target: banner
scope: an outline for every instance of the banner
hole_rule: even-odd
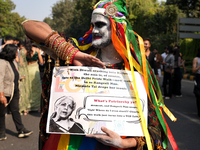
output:
[[[103,126],[117,133],[121,136],[144,136],[138,115],[135,97],[133,90],[132,79],[130,71],[111,69],[104,69],[93,67],[72,66],[68,67],[55,67],[53,71],[49,109],[47,124],[47,133],[72,134],[77,134],[81,135],[90,134],[102,134],[101,127]],[[136,82],[140,100],[141,102],[144,115],[147,123],[148,104],[147,101],[147,94],[143,82],[143,78],[139,73],[135,72]]]

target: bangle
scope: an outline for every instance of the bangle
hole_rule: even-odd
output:
[[[6,96],[1,96],[0,98],[4,97]]]
[[[59,33],[57,31],[53,31],[46,37],[45,42],[45,44],[48,48],[49,44],[49,39],[52,35],[57,34]]]
[[[77,47],[76,49],[70,41],[67,41],[56,32],[52,32],[46,39],[45,41],[45,45],[53,50],[58,57],[64,60],[68,60],[69,61],[69,64],[72,64],[73,63],[73,59],[77,52],[79,51]],[[68,59],[67,58],[68,56]]]

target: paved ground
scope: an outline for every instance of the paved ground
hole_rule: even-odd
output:
[[[26,116],[22,116],[22,121],[25,127],[28,129],[33,131],[33,134],[26,138],[20,138],[16,137],[18,136],[14,123],[10,114],[6,116],[6,130],[7,140],[3,141],[0,141],[0,150],[37,150],[38,148],[38,140],[39,124],[40,114],[37,112],[32,112]]]
[[[178,98],[174,97],[173,98],[169,100],[165,100],[165,104],[177,118],[177,122],[173,122],[167,117],[165,117],[176,141],[180,150],[200,150],[200,143],[199,145],[200,137],[200,119],[197,115],[196,99],[193,93],[194,84],[193,81],[183,80],[182,81],[182,93],[183,97],[182,98]],[[170,144],[169,145],[171,148]]]

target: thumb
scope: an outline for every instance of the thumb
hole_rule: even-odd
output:
[[[6,108],[7,106],[7,102],[5,100],[4,105]]]

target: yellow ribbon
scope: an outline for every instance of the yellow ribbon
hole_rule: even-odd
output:
[[[133,65],[134,67],[133,62],[134,62],[132,56],[130,52],[129,42],[128,41],[126,36],[125,38],[127,47],[127,51],[130,65],[131,72],[133,81],[134,89],[134,93],[136,96],[136,104],[139,114],[139,116],[141,120],[141,124],[143,131],[144,135],[146,139],[148,150],[153,150],[151,142],[149,133],[147,127],[145,118],[143,112],[141,104],[139,97],[139,96],[136,84],[134,70]]]
[[[115,32],[116,34],[116,29],[115,24],[111,18],[112,31],[113,29],[112,34],[112,40],[115,47],[115,48],[119,54],[120,54],[124,61],[125,62],[125,69],[127,70],[130,68],[127,66],[126,65],[129,65],[127,61],[126,61],[126,58],[128,58],[127,50],[128,48],[126,50],[126,46],[125,48],[124,46],[116,35]],[[136,65],[134,66],[138,72],[142,75],[143,75],[143,72],[141,66],[137,63],[135,59],[133,59],[133,63]],[[127,45],[127,40],[126,43]],[[126,63],[127,62],[127,64]]]
[[[146,58],[144,46],[143,40],[136,32],[137,37],[138,35],[140,49],[141,51],[142,58],[143,72],[145,82],[145,86],[148,94],[149,95],[149,99],[150,97],[148,85],[148,78],[147,73]],[[161,107],[162,107],[164,111],[171,120],[175,122],[177,119],[176,117],[175,119],[175,117],[165,105],[164,105],[162,106]],[[163,101],[162,100],[162,96],[161,94],[157,95],[159,96],[159,102]],[[159,106],[158,103],[158,102],[156,99],[157,104],[159,107],[160,109],[160,104]],[[155,98],[156,96],[154,92]]]
[[[139,46],[141,53],[142,60],[143,74],[144,79],[145,83],[145,87],[150,101],[151,101],[150,92],[149,94],[148,79],[147,68],[146,61],[146,57],[145,52],[143,39],[137,34],[139,42]]]
[[[171,120],[175,122],[177,119],[176,117],[175,119],[175,117],[165,105],[164,104],[163,109],[164,111]]]

